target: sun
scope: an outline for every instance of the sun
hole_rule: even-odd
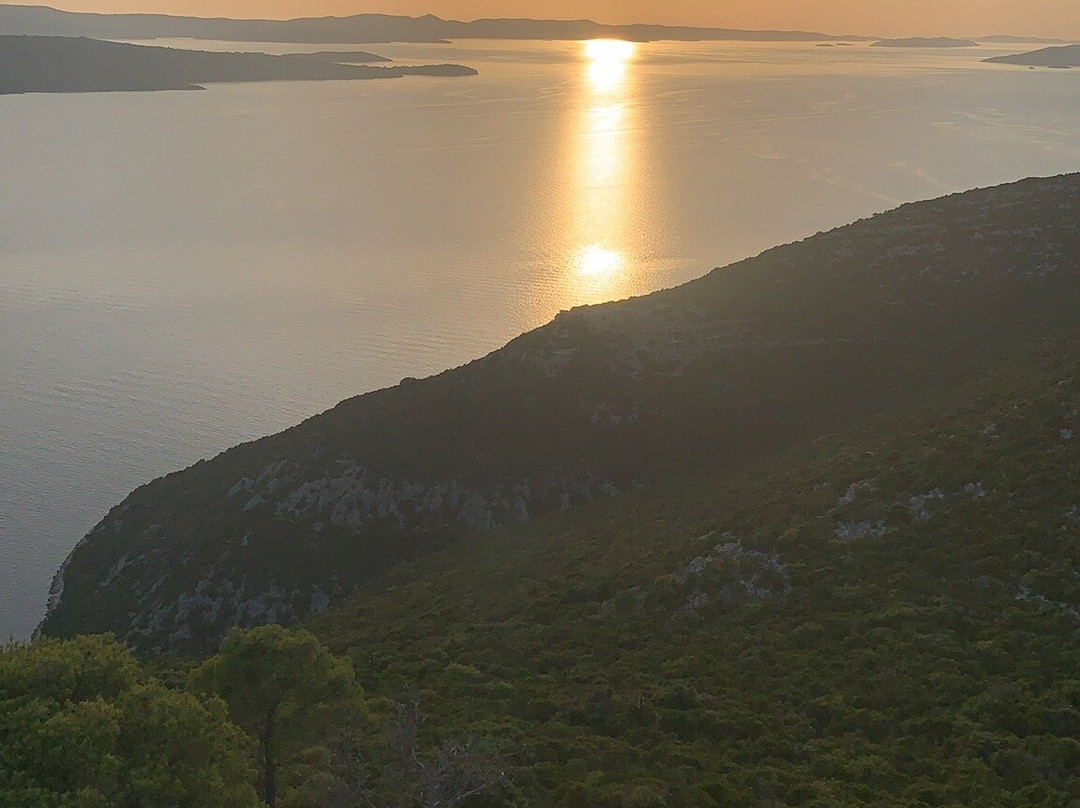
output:
[[[621,40],[604,39],[586,41],[586,54],[592,61],[615,62],[624,62],[629,60],[634,54],[636,47],[635,43]]]
[[[620,40],[598,39],[585,42],[585,54],[589,62],[589,77],[590,83],[596,92],[609,92],[618,88],[627,72],[629,63],[636,51],[636,43]]]

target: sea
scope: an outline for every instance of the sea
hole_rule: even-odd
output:
[[[913,201],[1021,178],[1080,170],[1080,71],[1028,69],[982,63],[987,56],[1031,49],[1020,45],[934,50],[786,43],[459,42],[445,45],[298,45],[177,41],[154,42],[182,48],[261,51],[372,50],[405,64],[456,63],[476,67],[479,77],[213,85],[202,91],[0,97],[0,638],[27,639],[43,615],[51,577],[78,540],[135,487],[245,441],[277,432],[352,396],[463,364],[552,319],[560,311],[677,285],[769,248]]]

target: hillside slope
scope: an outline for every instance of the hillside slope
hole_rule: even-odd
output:
[[[912,205],[747,260],[675,289],[642,298],[567,312],[482,360],[436,377],[361,396],[282,434],[242,446],[135,491],[81,542],[57,578],[44,633],[59,635],[110,630],[146,650],[195,651],[214,645],[228,626],[297,620],[322,609],[402,560],[414,559],[496,526],[551,519],[598,500],[635,501],[635,497],[705,475],[715,480],[795,451],[822,435],[901,421],[931,407],[963,404],[966,389],[997,368],[1035,356],[1049,340],[1074,341],[1080,334],[1074,301],[1080,288],[1080,175],[1026,181]]]
[[[514,756],[523,804],[591,808],[748,808],[762,806],[983,806],[987,808],[1072,808],[1080,798],[1080,455],[1080,343],[1057,340],[957,391],[964,404],[938,407],[922,416],[831,434],[753,470],[721,477],[706,473],[633,499],[599,503],[572,518],[478,535],[365,586],[345,604],[315,619],[311,627],[352,659],[370,698],[422,703],[431,737],[476,736]]]

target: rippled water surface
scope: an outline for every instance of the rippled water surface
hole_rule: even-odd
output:
[[[464,43],[447,46],[386,46],[373,48],[405,63],[462,62],[480,69],[479,78],[214,86],[204,92],[0,97],[0,636],[26,636],[40,617],[52,573],[75,542],[133,487],[243,441],[278,430],[352,395],[465,363],[571,306],[639,294],[692,279],[713,267],[910,200],[1007,180],[1080,169],[1080,73],[981,65],[990,48],[942,53],[799,45]],[[287,47],[200,43],[205,48],[291,50]]]

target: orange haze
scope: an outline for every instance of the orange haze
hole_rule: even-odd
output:
[[[282,18],[302,16],[344,15],[374,11],[415,16],[427,13],[458,19],[501,17],[588,18],[611,23],[644,22],[746,28],[796,29],[889,36],[920,35],[980,36],[995,33],[1080,38],[1080,0],[851,0],[67,0],[62,6],[71,11],[144,12],[207,16]]]

